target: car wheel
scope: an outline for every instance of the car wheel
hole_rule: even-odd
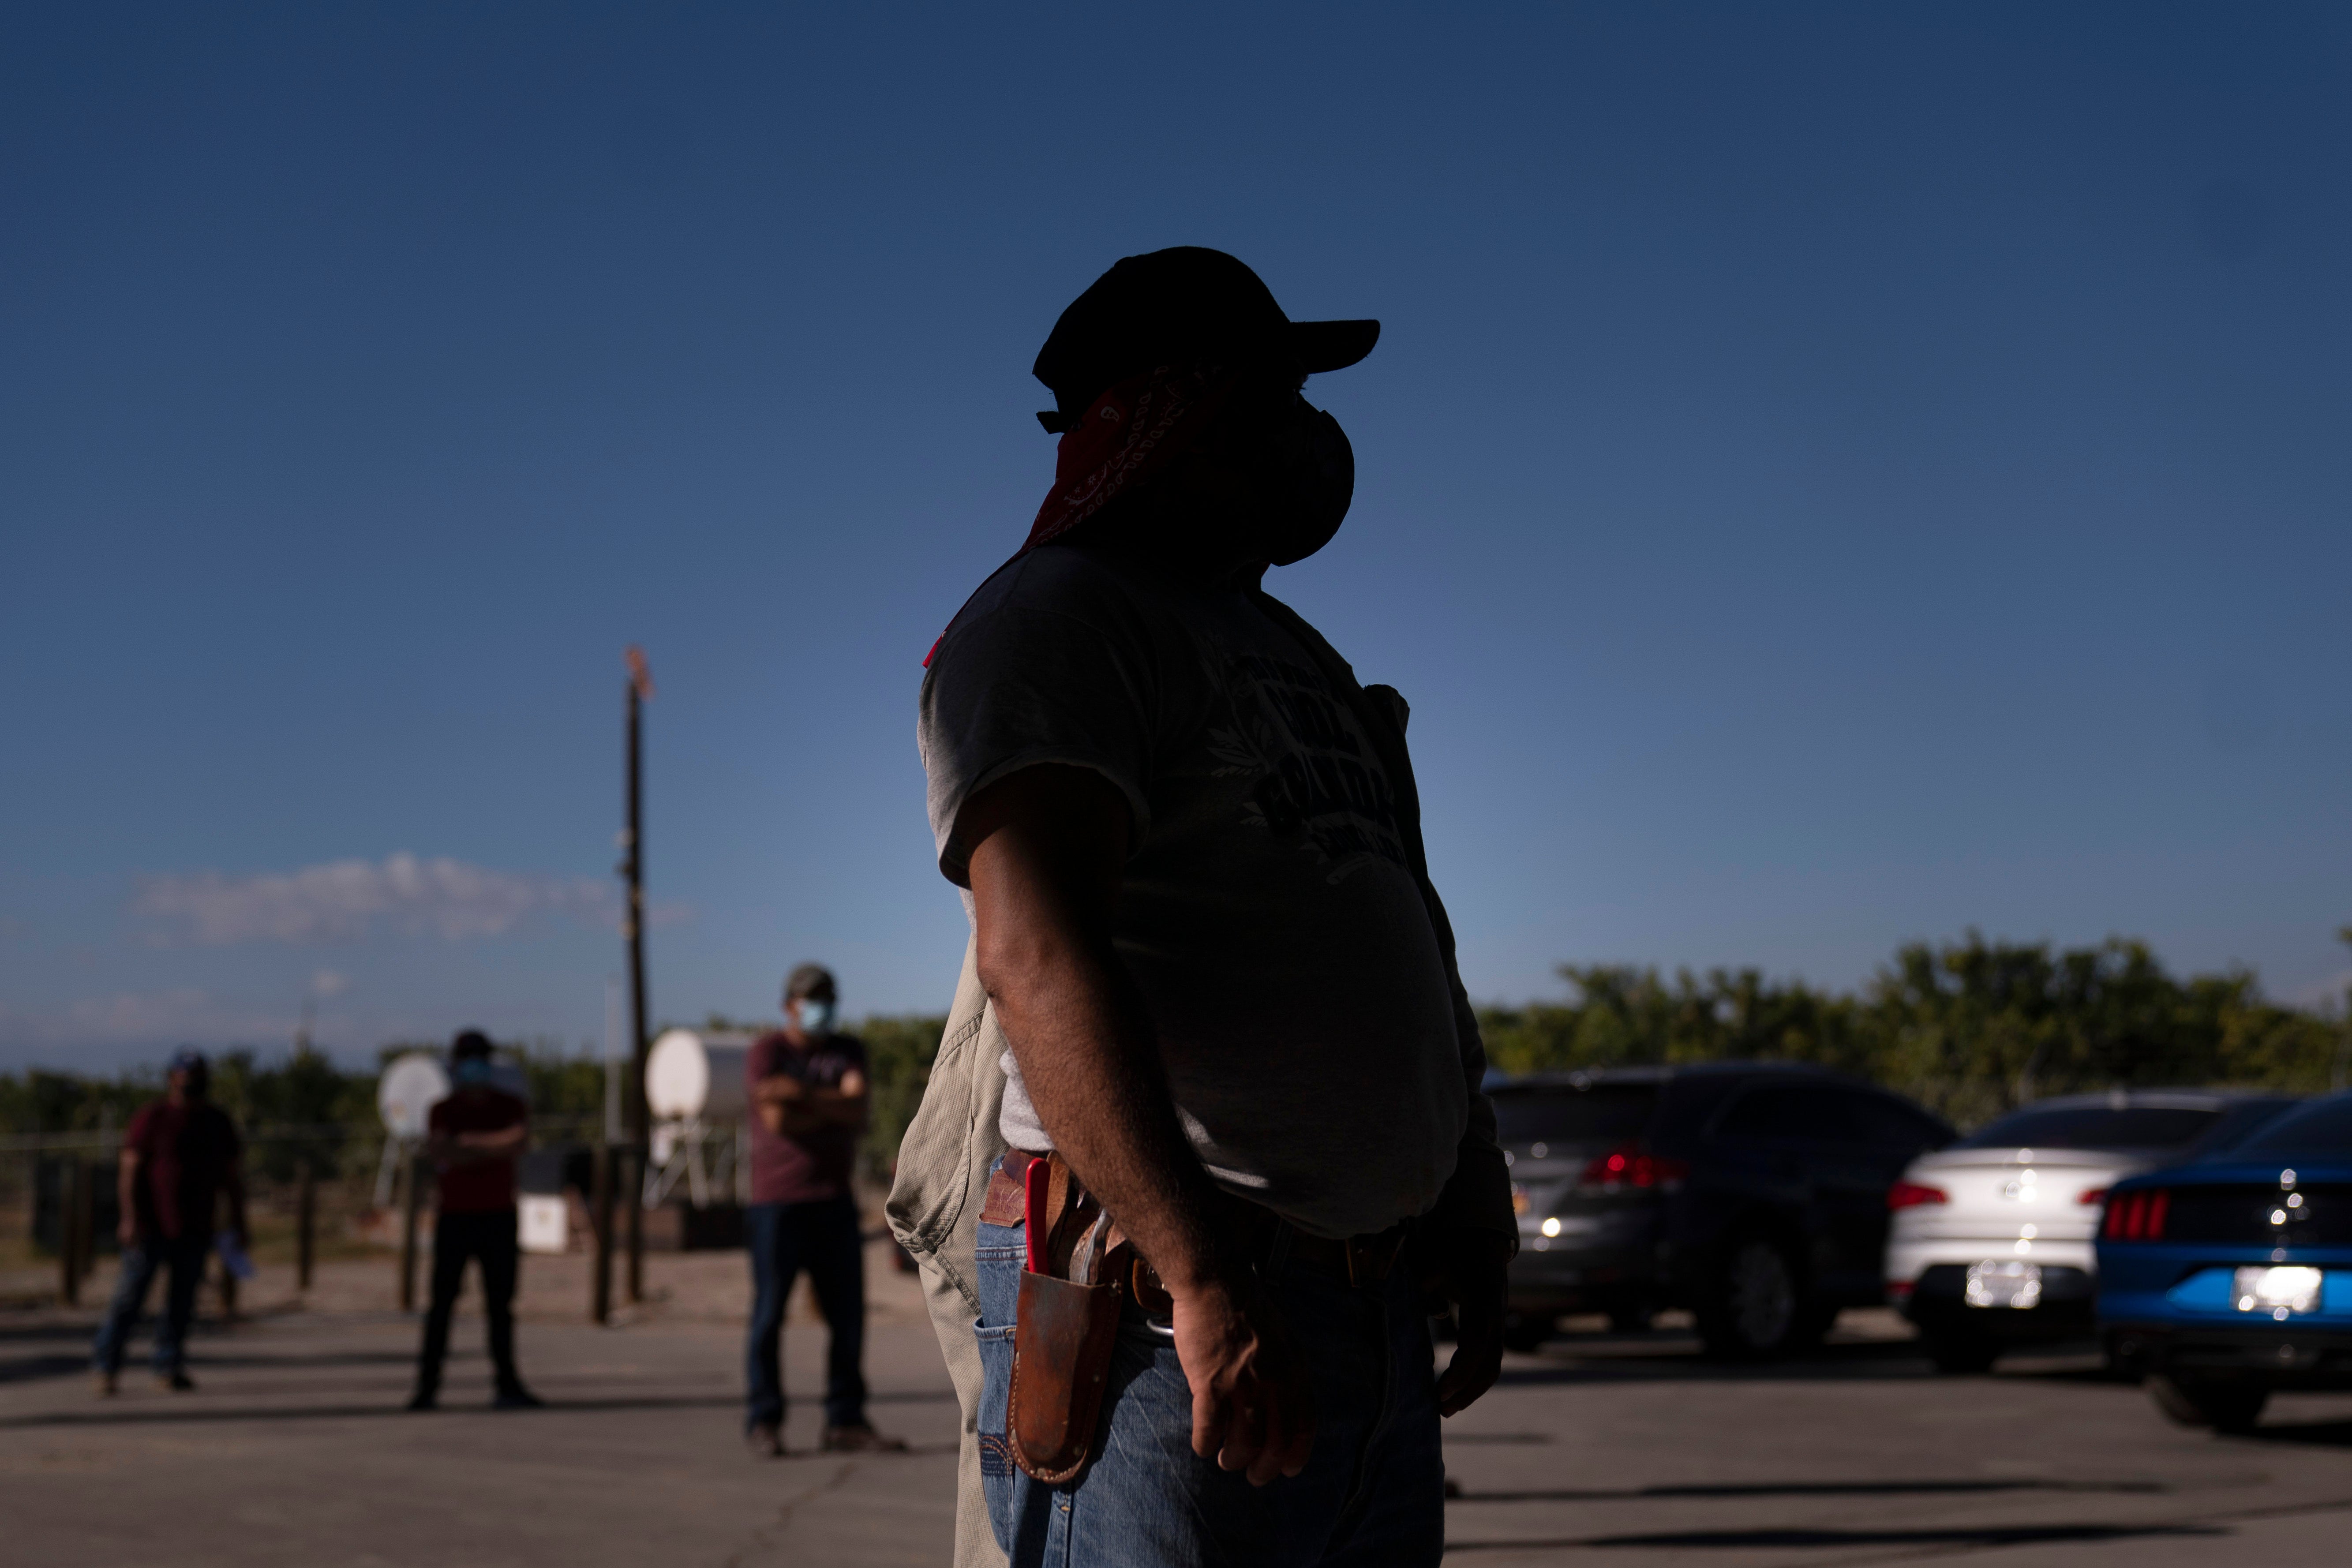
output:
[[[2221,1433],[2239,1433],[2253,1429],[2270,1395],[2269,1387],[2248,1379],[2188,1379],[2156,1373],[2146,1380],[2146,1386],[2160,1412],[2182,1426],[2210,1427]]]
[[[1980,1374],[1990,1371],[2000,1355],[2000,1345],[1989,1337],[1975,1333],[1949,1332],[1925,1336],[1925,1348],[1937,1373],[1948,1375]]]
[[[1765,1359],[1784,1353],[1799,1337],[1806,1309],[1799,1269],[1787,1249],[1766,1234],[1750,1233],[1735,1240],[1725,1255],[1717,1278],[1698,1313],[1700,1333],[1710,1354],[1736,1359]]]

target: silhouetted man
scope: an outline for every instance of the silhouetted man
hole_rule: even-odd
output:
[[[176,1392],[188,1392],[195,1386],[185,1370],[184,1343],[206,1258],[212,1246],[218,1198],[225,1192],[230,1201],[230,1230],[241,1250],[249,1247],[238,1135],[229,1117],[208,1100],[208,1065],[200,1052],[182,1049],[169,1062],[166,1094],[140,1110],[126,1130],[118,1163],[119,1237],[122,1249],[118,1285],[94,1346],[95,1373],[100,1394],[113,1394],[129,1336],[158,1271],[167,1275],[165,1306],[153,1337],[152,1365],[156,1380]]]
[[[1477,1399],[1498,1373],[1505,1269],[1517,1238],[1475,1023],[1456,974],[1450,926],[1427,877],[1400,696],[1363,687],[1314,629],[1260,589],[1262,574],[1320,549],[1349,509],[1354,468],[1345,435],[1300,395],[1307,374],[1349,366],[1372,349],[1376,321],[1290,322],[1254,272],[1222,252],[1183,247],[1121,260],[1063,313],[1034,364],[1057,403],[1040,421],[1062,435],[1055,483],[1021,552],[979,588],[936,646],[922,691],[919,732],[940,869],[969,894],[975,945],[890,1206],[901,1239],[924,1258],[934,1315],[976,1429],[966,1476],[978,1475],[996,1542],[1016,1564],[1435,1563],[1444,1544],[1438,1420]],[[1140,1254],[1083,1470],[1061,1477],[1006,1430],[1010,1388],[1045,1412],[1082,1408],[1056,1396],[1058,1339],[1045,1331],[1015,1380],[1016,1310],[1027,1261],[1061,1275],[1123,1235]],[[1108,1216],[1083,1247],[1028,1234],[1024,1218],[1065,1192],[1053,1153]],[[1460,1341],[1444,1377],[1433,1378],[1426,1289],[1453,1301]]]
[[[497,1087],[491,1042],[471,1029],[457,1036],[450,1051],[451,1093],[430,1108],[426,1152],[437,1169],[437,1186],[431,1293],[410,1411],[436,1407],[453,1311],[468,1259],[478,1265],[495,1381],[494,1408],[504,1410],[536,1407],[542,1403],[523,1385],[514,1363],[512,1304],[519,1270],[516,1164],[529,1142],[528,1108],[520,1099]]]
[[[826,1424],[819,1444],[826,1451],[900,1450],[905,1445],[877,1434],[866,1418],[862,1356],[865,1302],[860,1224],[854,1192],[854,1155],[868,1117],[867,1060],[862,1042],[836,1030],[839,989],[830,971],[811,963],[793,969],[782,993],[786,1026],[754,1041],[746,1062],[747,1088],[754,1113],[751,1129],[751,1201],[745,1216],[755,1293],[747,1347],[746,1442],[758,1457],[782,1456],[785,1402],[779,1350],[786,1306],[797,1274],[805,1268],[828,1327]]]

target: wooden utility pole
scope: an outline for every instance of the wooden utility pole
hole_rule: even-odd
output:
[[[622,869],[626,881],[625,932],[629,950],[633,1039],[632,1066],[625,1091],[630,1144],[625,1183],[620,1185],[626,1211],[627,1300],[634,1304],[643,1300],[643,1184],[650,1148],[644,1080],[649,1047],[644,951],[645,907],[643,888],[640,705],[654,695],[654,685],[644,652],[633,644],[626,650],[626,823]]]
[[[316,1215],[316,1180],[312,1163],[307,1157],[299,1163],[298,1174],[297,1278],[298,1291],[307,1292],[311,1286],[314,1262]]]
[[[601,1326],[609,1321],[611,1304],[611,1271],[614,1224],[614,1147],[609,1135],[596,1146],[593,1166],[593,1216],[595,1257],[592,1288],[591,1320]]]
[[[403,1160],[403,1210],[399,1289],[399,1309],[404,1312],[414,1310],[415,1299],[415,1279],[422,1185],[426,1168],[423,1156],[409,1152]]]
[[[78,1152],[59,1161],[58,1184],[58,1223],[60,1300],[68,1307],[78,1305],[79,1277],[78,1266],[80,1191],[85,1180],[83,1161]]]

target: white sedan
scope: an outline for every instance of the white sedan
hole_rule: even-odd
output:
[[[2119,1091],[2045,1099],[2008,1114],[1947,1148],[1918,1157],[1889,1192],[1890,1224],[1884,1271],[1888,1300],[1914,1321],[1939,1371],[1982,1372],[2012,1342],[2079,1337],[2093,1331],[2095,1292],[2094,1243],[2105,1189],[2126,1176],[2218,1152],[2248,1135],[2294,1101],[2286,1096],[2199,1090]]]

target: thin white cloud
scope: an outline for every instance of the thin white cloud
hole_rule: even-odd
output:
[[[352,940],[383,928],[412,934],[429,932],[452,941],[503,935],[534,914],[557,911],[605,925],[614,922],[620,903],[615,889],[599,880],[496,870],[442,857],[426,859],[404,851],[376,862],[349,858],[284,872],[232,878],[216,872],[144,879],[132,904],[137,912],[165,923],[180,938],[208,946],[269,941],[294,943]]]
[[[177,988],[164,992],[146,994],[124,993],[77,1002],[68,1009],[68,1021],[76,1034],[105,1039],[147,1040],[198,1034],[276,1034],[282,1026],[282,1019],[222,1004],[200,988]]]
[[[268,1045],[291,1037],[291,1016],[189,986],[150,992],[121,992],[73,1001],[61,1011],[26,1011],[0,1004],[0,1065],[14,1066],[41,1058],[69,1068],[83,1066],[78,1055],[88,1048],[166,1047],[188,1044],[210,1046],[232,1042]]]
[[[352,983],[349,977],[335,971],[321,969],[313,973],[310,988],[312,994],[320,998],[331,998],[340,995],[350,988]]]

